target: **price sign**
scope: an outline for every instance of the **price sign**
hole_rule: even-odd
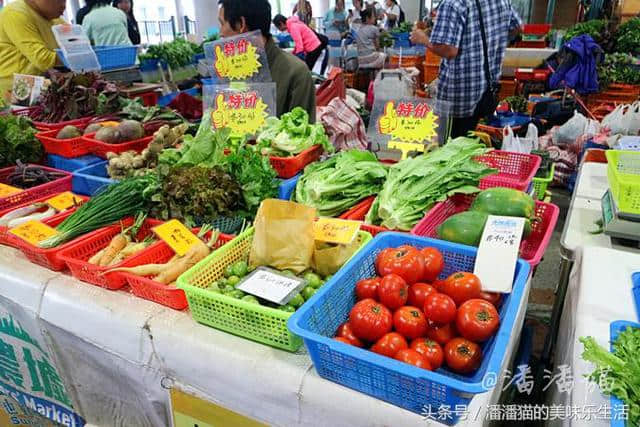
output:
[[[474,274],[481,280],[483,291],[506,293],[511,292],[520,245],[526,219],[522,218],[489,215],[478,250],[474,270]]]
[[[267,111],[268,107],[261,97],[254,91],[247,92],[225,93],[219,93],[216,97],[214,110],[212,112],[212,123],[215,129],[230,128],[234,134],[245,135],[252,135],[258,132],[263,126],[268,115]]]
[[[4,184],[0,183],[0,198],[2,198],[7,197],[20,192],[24,191],[24,190]]]
[[[425,152],[425,147],[424,142],[429,141],[437,136],[438,122],[438,118],[426,102],[418,102],[410,101],[404,102],[388,101],[384,108],[384,112],[379,118],[377,124],[377,131],[382,135],[388,135],[392,138],[388,143],[388,147],[392,149],[399,149],[402,153],[402,159],[407,158],[409,152]]]
[[[195,235],[183,224],[179,221],[174,219],[163,224],[153,228],[154,233],[162,240],[170,246],[177,255],[182,256],[186,254],[192,246],[199,242],[199,238]]]
[[[306,280],[296,277],[285,276],[276,270],[264,267],[259,267],[242,281],[236,288],[242,291],[275,303],[281,305],[283,305],[290,301],[306,284]]]
[[[315,240],[331,243],[348,245],[353,242],[360,228],[361,223],[357,221],[344,220],[331,218],[319,218],[314,224],[314,236]]]
[[[171,406],[173,417],[173,425],[176,427],[212,427],[216,426],[235,427],[267,427],[266,425],[213,403],[204,400],[181,391],[173,387],[170,392]]]
[[[31,220],[16,227],[8,231],[12,234],[26,241],[35,246],[45,240],[58,234],[58,231],[51,227],[39,221]]]
[[[83,203],[83,199],[79,197],[68,191],[62,193],[47,200],[46,203],[57,211],[60,212],[79,205]]]
[[[249,38],[241,37],[241,38],[222,42],[215,45],[215,58],[214,67],[218,77],[233,80],[240,80],[248,78],[259,72],[262,66],[257,47],[253,44]]]

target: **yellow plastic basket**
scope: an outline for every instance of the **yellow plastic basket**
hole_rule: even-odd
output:
[[[555,170],[555,164],[552,163],[548,177],[542,178],[533,178],[534,189],[536,198],[542,201],[545,199],[546,192],[549,184],[553,181]]]
[[[607,175],[612,195],[617,204],[620,211],[635,214],[640,214],[640,152],[613,150],[608,150],[605,152],[608,162]]]
[[[298,350],[302,344],[301,338],[291,333],[287,327],[287,322],[292,313],[269,307],[251,303],[207,290],[207,286],[224,277],[224,269],[235,262],[248,259],[255,230],[251,227],[231,241],[211,254],[184,274],[180,276],[177,282],[177,287],[184,290],[193,317],[196,321],[218,329],[275,347],[293,352]],[[360,242],[360,251],[372,238],[371,234],[360,231],[357,237]]]

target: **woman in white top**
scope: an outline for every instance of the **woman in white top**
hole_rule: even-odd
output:
[[[400,17],[400,8],[395,0],[386,0],[385,4],[386,6],[384,13],[385,17],[385,28],[390,29],[394,28],[397,24]]]

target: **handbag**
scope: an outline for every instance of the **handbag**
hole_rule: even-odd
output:
[[[483,118],[494,113],[498,105],[498,96],[500,88],[500,84],[492,82],[489,64],[487,41],[482,11],[479,0],[475,0],[476,6],[478,10],[481,35],[482,39],[484,59],[484,68],[487,87],[481,97],[480,100],[476,106],[474,114],[476,117]]]
[[[320,85],[316,91],[316,106],[327,106],[331,100],[337,97],[337,98],[346,99],[346,89],[343,70],[338,68],[333,68],[330,73],[327,79]]]

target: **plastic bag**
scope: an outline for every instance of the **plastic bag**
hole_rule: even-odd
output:
[[[584,134],[584,132],[588,124],[588,119],[576,110],[573,117],[563,125],[555,129],[555,131],[552,135],[554,144],[572,144],[579,137]]]
[[[510,126],[506,126],[503,131],[503,141],[502,150],[505,151],[520,153],[525,154],[530,154],[532,150],[538,149],[538,128],[532,123],[530,123],[525,137],[523,138],[516,136]]]
[[[625,114],[629,106],[627,105],[620,105],[617,107],[602,120],[602,126],[610,130],[611,134],[626,134],[627,130],[627,125],[625,122]]]
[[[624,122],[626,125],[626,135],[633,136],[637,136],[640,132],[640,102],[636,102],[630,106],[626,113],[624,117]]]
[[[585,129],[584,134],[587,135],[595,136],[599,134],[601,128],[600,123],[596,120],[588,119],[588,123]]]

